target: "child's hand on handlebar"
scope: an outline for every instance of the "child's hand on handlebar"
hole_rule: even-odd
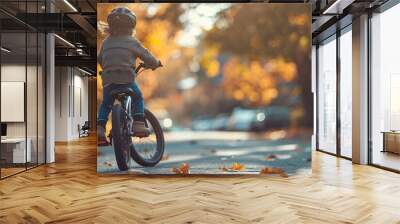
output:
[[[163,66],[160,60],[158,62],[158,66],[156,68],[152,69],[153,71],[158,68],[160,67],[164,67]]]
[[[141,68],[148,69],[152,68],[148,66],[143,62],[141,62],[136,69],[136,72],[139,72]],[[161,67],[163,67],[162,63],[160,62],[162,61],[158,61],[158,63],[157,67],[151,69],[153,70],[153,71],[158,68]]]

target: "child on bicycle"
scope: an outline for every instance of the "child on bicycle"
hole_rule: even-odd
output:
[[[98,57],[98,63],[102,66],[103,101],[100,106],[98,114],[97,126],[98,140],[98,145],[104,145],[108,144],[105,134],[105,129],[109,114],[113,105],[113,98],[110,93],[117,89],[129,88],[133,90],[134,94],[132,103],[133,131],[137,136],[146,135],[150,131],[145,127],[144,108],[144,99],[139,87],[135,81],[135,67],[137,58],[142,60],[146,68],[155,69],[161,66],[161,62],[152,55],[133,35],[136,24],[136,15],[126,7],[120,7],[112,10],[107,19],[109,26],[108,32],[109,34],[103,42]]]

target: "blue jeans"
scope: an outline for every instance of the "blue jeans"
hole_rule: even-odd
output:
[[[100,106],[98,114],[98,125],[105,127],[106,124],[108,120],[109,114],[111,112],[113,104],[113,98],[111,94],[112,91],[117,89],[126,88],[131,88],[134,92],[134,96],[132,102],[132,115],[135,121],[136,120],[143,120],[144,118],[144,101],[142,93],[140,89],[137,84],[134,82],[133,83],[123,84],[112,84],[107,86],[103,88],[103,100]]]

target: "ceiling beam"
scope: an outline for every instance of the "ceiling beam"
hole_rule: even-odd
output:
[[[68,14],[67,16],[83,29],[89,36],[95,38],[96,36],[97,31],[95,27],[94,27],[88,22],[86,18],[79,14]]]
[[[86,67],[94,71],[96,71],[97,61],[96,57],[88,56],[55,56],[55,65],[58,66],[80,67]]]

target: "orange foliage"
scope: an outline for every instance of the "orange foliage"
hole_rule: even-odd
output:
[[[243,164],[241,164],[237,162],[236,162],[229,168],[236,171],[241,171],[245,170],[245,165]]]
[[[284,171],[283,169],[279,168],[270,167],[266,167],[260,170],[260,174],[278,174],[283,177],[288,177],[288,176]]]
[[[293,25],[301,26],[301,27],[303,26],[307,23],[309,23],[309,16],[306,14],[296,14],[298,15],[289,16],[289,23]]]
[[[224,166],[219,168],[221,169],[221,170],[225,172],[233,172],[244,171],[246,167],[244,166],[246,165],[236,162],[234,163],[233,163],[231,167],[228,168]]]
[[[211,45],[213,46],[209,46],[203,50],[200,62],[200,65],[205,69],[207,77],[214,77],[217,75],[218,75],[220,69],[220,65],[217,59],[217,57],[219,53],[219,47],[215,45]]]
[[[277,59],[271,60],[267,63],[263,64],[262,62],[255,60],[250,62],[246,62],[237,57],[231,57],[223,67],[223,88],[227,95],[238,101],[246,101],[257,106],[267,105],[278,96],[279,92],[276,86],[280,81],[289,82],[294,80],[297,73],[295,64],[291,62],[287,62],[282,59]]]
[[[171,170],[176,174],[189,174],[190,172],[190,167],[188,163],[183,163],[179,168],[175,168],[175,167]]]

